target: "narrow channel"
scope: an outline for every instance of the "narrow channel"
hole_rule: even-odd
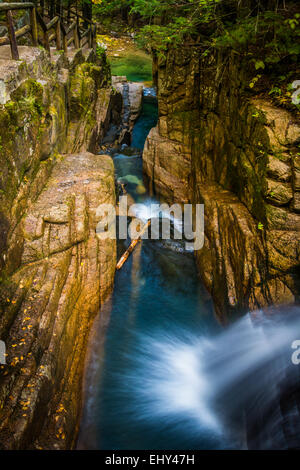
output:
[[[212,301],[197,274],[193,253],[186,252],[178,241],[142,240],[116,277],[112,298],[106,303],[95,321],[90,339],[84,383],[84,404],[77,449],[129,450],[166,449],[206,449],[285,448],[297,447],[297,430],[300,426],[297,390],[300,375],[291,360],[291,346],[296,330],[300,328],[299,309],[289,313],[284,308],[278,320],[272,321],[259,312],[246,315],[224,330],[216,320]],[[150,129],[156,125],[158,112],[154,89],[146,86],[144,92],[142,112],[134,127],[131,146],[113,155],[117,180],[126,186],[126,190],[134,201],[149,204],[153,201],[144,185],[141,152]],[[118,259],[125,252],[131,242],[118,240]],[[143,80],[136,71],[133,78]]]
[[[137,449],[190,448],[193,443],[191,436],[182,431],[183,426],[174,426],[173,420],[175,416],[185,420],[184,416],[193,412],[193,403],[189,403],[195,393],[193,380],[197,380],[197,374],[190,369],[181,371],[178,363],[178,374],[191,375],[191,377],[178,377],[178,385],[183,384],[186,378],[191,381],[190,390],[191,395],[186,397],[186,403],[180,403],[181,398],[176,396],[177,392],[184,394],[186,390],[176,391],[173,398],[175,415],[167,410],[151,410],[151,397],[153,390],[147,380],[147,363],[143,364],[144,359],[154,362],[159,359],[151,356],[152,343],[161,344],[168,339],[170,334],[179,339],[191,330],[196,335],[210,334],[219,328],[214,316],[213,305],[210,297],[198,279],[193,254],[183,252],[169,242],[166,246],[162,241],[143,240],[124,266],[116,275],[113,297],[105,306],[95,323],[90,344],[86,377],[85,406],[78,447],[100,449]],[[138,150],[131,152],[127,147],[126,154],[120,153],[113,155],[117,178],[126,181],[126,189],[136,202],[151,202],[148,193],[141,194],[143,179],[141,152],[150,129],[157,124],[157,102],[152,88],[145,88],[141,114],[134,127],[131,148]],[[215,436],[208,433],[203,443],[204,447],[216,448],[221,444]],[[118,242],[118,258],[125,251],[129,244],[129,240]],[[199,436],[195,436],[194,445],[199,446]],[[191,424],[187,415],[187,427]],[[162,407],[171,405],[166,402]],[[165,399],[168,401],[168,390]]]

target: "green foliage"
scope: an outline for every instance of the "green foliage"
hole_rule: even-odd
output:
[[[253,77],[250,83],[249,84],[249,88],[254,88],[255,84],[258,82],[261,77],[261,75],[256,75],[258,76]]]
[[[262,231],[263,229],[264,231],[264,225],[260,222],[259,221],[258,226],[257,228]]]
[[[163,55],[170,45],[181,44],[191,39],[200,41],[204,56],[212,49],[231,48],[240,54],[247,53],[249,60],[254,59],[253,63],[256,70],[263,69],[287,59],[296,62],[300,51],[300,3],[280,0],[276,1],[262,2],[258,0],[247,2],[236,0],[124,0],[120,1],[112,0],[95,0],[94,11],[103,14],[111,14],[126,9],[132,14],[139,15],[145,24],[141,30],[138,38],[141,45],[152,49]]]
[[[29,113],[32,115],[35,115],[42,116],[43,112],[43,108],[41,103],[39,101],[35,96],[29,96],[21,99],[19,103],[20,109]]]
[[[269,95],[276,94],[274,95],[278,96],[282,94],[282,92],[281,88],[275,86],[269,91]]]
[[[261,60],[259,60],[255,62],[255,69],[257,70],[261,68],[264,69],[265,67],[265,65],[263,61]]]
[[[161,55],[164,56],[164,54],[167,50],[169,46],[173,46],[180,45],[185,35],[191,33],[192,31],[190,24],[183,18],[179,17],[174,20],[174,23],[165,26],[153,25],[147,25],[143,27],[137,39],[140,46],[148,49],[150,48],[156,51],[157,55]]]
[[[96,54],[98,58],[102,59],[106,52],[105,48],[99,44],[97,44],[96,49]]]
[[[133,4],[133,0],[104,0],[102,1],[97,0],[93,1],[93,9],[95,14],[102,15],[110,15],[116,13],[121,10],[124,9],[129,8]]]
[[[152,81],[152,61],[150,56],[146,54],[142,51],[129,51],[121,57],[114,57],[110,58],[111,68],[112,74],[115,75],[127,76],[128,80],[133,81]]]

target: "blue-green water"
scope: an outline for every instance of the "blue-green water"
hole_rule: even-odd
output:
[[[132,137],[132,144],[131,142],[132,147],[143,149],[145,141],[150,129],[156,125],[158,117],[158,113],[157,104],[152,96],[144,97],[144,101],[141,114],[133,130]]]
[[[148,82],[152,81],[152,61],[151,57],[142,51],[136,50],[137,51],[128,52],[122,57],[111,57],[110,59],[112,75],[127,76],[128,81],[139,82]]]
[[[211,299],[198,278],[193,255],[185,252],[178,252],[176,242],[142,240],[120,271],[116,273],[114,291],[111,299],[107,301],[95,322],[90,340],[84,387],[84,407],[78,444],[79,449],[131,450],[164,449],[211,449],[246,448],[247,438],[253,447],[267,449],[298,448],[300,422],[296,425],[297,403],[292,400],[285,417],[281,415],[279,391],[294,389],[300,380],[290,358],[290,345],[299,326],[299,308],[296,314],[296,322],[276,327],[272,320],[268,328],[264,320],[255,325],[248,314],[223,332],[216,321]],[[142,162],[140,153],[130,156],[120,153],[114,155],[116,175],[126,186],[127,191],[136,202],[151,203],[149,195],[140,191],[143,185]],[[142,113],[133,131],[132,148],[142,149],[148,132],[157,123],[157,105],[153,97],[144,99]],[[118,258],[122,255],[129,244],[129,240],[118,242]],[[142,78],[143,68],[134,71],[136,80]],[[286,361],[282,361],[282,348],[287,350]],[[249,434],[246,438],[245,418]]]
[[[86,448],[107,449],[163,449],[216,448],[221,445],[218,436],[208,428],[204,430],[196,428],[196,432],[191,433],[189,427],[198,419],[191,417],[191,410],[177,411],[174,403],[174,414],[157,410],[155,402],[151,403],[152,384],[147,383],[152,367],[156,367],[156,358],[151,359],[151,345],[159,341],[163,345],[168,342],[169,337],[183,339],[186,331],[198,335],[210,334],[215,328],[211,303],[205,291],[197,281],[197,275],[192,257],[178,254],[163,248],[157,243],[143,242],[116,276],[115,287],[112,301],[106,307],[103,313],[109,322],[104,339],[104,347],[101,355],[96,359],[100,372],[97,384],[92,396],[92,415],[90,419],[94,420],[94,435],[85,434],[84,438]],[[193,382],[187,382],[187,386],[194,386]]]
[[[116,276],[113,297],[105,306],[95,324],[91,340],[85,391],[85,406],[78,448],[97,449],[177,449],[206,448],[210,449],[224,447],[224,443],[208,415],[199,426],[196,395],[199,385],[188,354],[177,352],[171,359],[179,368],[176,374],[174,387],[164,383],[170,372],[168,364],[170,348],[176,352],[178,342],[187,339],[187,345],[199,336],[210,336],[220,328],[215,319],[211,299],[199,281],[193,255],[188,253],[179,253],[167,247],[160,241],[143,240]],[[141,157],[118,154],[114,158],[117,177],[128,178],[127,190],[136,201],[147,200],[150,196],[137,194],[136,189],[143,181]],[[132,146],[142,148],[149,131],[157,122],[157,106],[155,101],[145,99],[141,116],[135,126]],[[129,244],[129,240],[118,242],[118,257],[122,255]]]

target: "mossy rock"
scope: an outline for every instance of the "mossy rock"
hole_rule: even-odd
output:
[[[12,100],[17,101],[19,101],[25,98],[34,97],[35,97],[38,102],[42,105],[43,99],[43,89],[44,91],[42,84],[33,79],[28,79],[20,85],[12,94]]]

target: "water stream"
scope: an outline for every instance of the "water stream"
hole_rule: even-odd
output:
[[[175,242],[143,240],[116,276],[113,296],[105,305],[95,322],[90,341],[85,379],[84,408],[78,445],[78,449],[207,449],[246,448],[246,431],[255,434],[255,416],[260,422],[265,448],[281,448],[287,446],[283,428],[294,437],[293,424],[298,418],[296,402],[289,408],[284,424],[278,400],[279,391],[288,383],[290,388],[298,376],[298,370],[290,360],[291,343],[300,331],[299,313],[288,323],[269,323],[263,318],[257,325],[248,315],[224,331],[215,319],[212,300],[199,280],[192,254],[177,249]],[[114,159],[117,177],[125,181],[128,193],[138,202],[150,200],[148,194],[143,192],[142,160],[139,153],[131,155],[116,153]],[[157,104],[150,89],[146,89],[141,116],[134,127],[132,147],[142,150],[146,136],[157,120]],[[118,258],[126,250],[128,241],[118,241]],[[262,445],[258,439],[253,447]]]

